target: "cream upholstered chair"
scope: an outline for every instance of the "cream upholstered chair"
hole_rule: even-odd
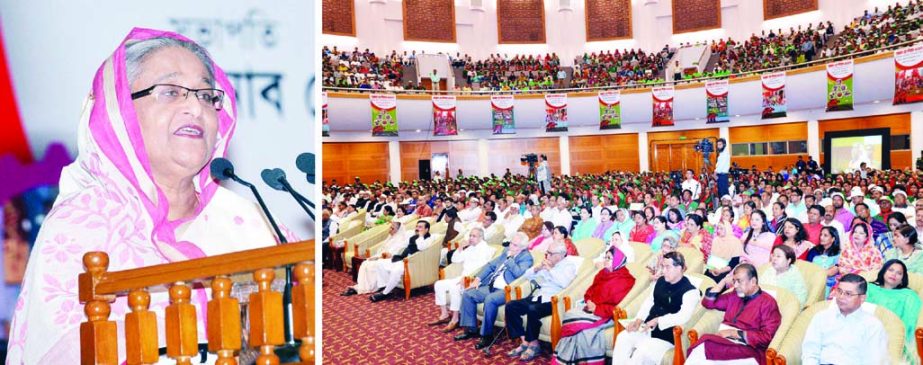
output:
[[[438,280],[439,274],[439,264],[440,252],[441,246],[437,243],[441,242],[443,236],[440,234],[432,235],[433,243],[429,246],[403,259],[405,269],[403,281],[397,285],[405,290],[405,299],[409,299],[411,290],[417,288],[432,285]]]
[[[773,341],[767,353],[767,363],[785,365],[790,361],[794,364],[801,364],[802,344],[811,321],[817,313],[836,305],[835,301],[815,302],[802,312],[793,323],[781,342]],[[903,352],[905,337],[905,329],[899,318],[891,311],[879,306],[865,302],[861,309],[873,313],[883,323],[888,339],[888,351],[890,360],[894,363],[899,363]]]
[[[822,267],[813,263],[802,260],[796,260],[795,264],[798,268],[804,278],[807,290],[807,298],[805,303],[805,307],[817,302],[825,300],[826,282],[827,277],[826,272]]]
[[[801,307],[796,297],[789,290],[779,287],[760,284],[761,290],[771,295],[775,299],[781,315],[781,320],[780,325],[769,345],[770,349],[774,346],[778,347],[791,327],[798,315],[801,311]],[[708,310],[693,327],[688,334],[690,344],[696,343],[701,334],[716,333],[724,317],[724,312],[716,310]],[[682,349],[685,353],[686,348]]]
[[[377,247],[381,243],[387,238],[390,230],[390,224],[382,224],[368,229],[354,236],[350,239],[346,240],[344,255],[344,268],[351,268],[352,264],[352,257],[369,257],[373,247]]]
[[[675,327],[673,333],[675,343],[680,343],[680,349],[686,349],[689,345],[688,337],[686,336],[687,332],[702,316],[707,311],[698,303],[695,310],[689,320],[683,324]],[[627,319],[636,317],[638,312],[646,299],[650,296],[654,286],[654,282],[651,282],[649,287],[628,303],[625,310]],[[687,268],[687,274],[685,275],[701,294],[707,288],[714,286],[715,282],[710,278],[702,274],[696,273],[689,273]],[[682,364],[685,360],[685,352],[671,349],[665,353],[662,360],[662,364],[667,365],[677,365]],[[611,355],[612,348],[607,353]],[[621,331],[621,327],[615,329]],[[613,341],[613,347],[616,339]]]
[[[680,247],[675,251],[682,253],[686,261],[687,266],[686,273],[704,273],[705,269],[705,262],[704,257],[700,250],[695,248],[687,247]]]
[[[577,249],[579,256],[592,259],[597,257],[602,250],[604,250],[606,245],[603,241],[597,238],[588,237],[574,242],[574,244]]]
[[[505,237],[505,230],[504,226],[500,224],[494,223],[496,226],[496,232],[489,237],[484,237],[488,244],[495,245],[501,245]]]
[[[445,234],[447,230],[447,223],[443,221],[444,222],[431,223],[430,233],[433,234]]]
[[[648,244],[640,242],[629,242],[629,245],[633,248],[635,255],[635,262],[647,263],[653,254],[652,250]]]

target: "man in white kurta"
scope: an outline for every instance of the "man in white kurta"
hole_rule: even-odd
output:
[[[374,303],[388,298],[404,276],[404,266],[403,259],[408,257],[431,246],[435,241],[434,237],[429,234],[430,226],[429,221],[419,221],[416,226],[415,235],[409,238],[406,247],[398,253],[385,260],[387,261],[376,266],[376,272],[377,278],[376,283],[380,292],[373,295],[370,298]]]
[[[467,241],[462,243],[452,256],[452,264],[462,264],[462,272],[460,276],[437,281],[434,286],[436,305],[440,307],[441,314],[438,320],[430,324],[434,325],[444,323],[449,319],[449,311],[451,311],[451,320],[446,330],[455,329],[458,325],[463,281],[464,277],[472,275],[492,258],[495,249],[484,241],[484,229],[477,227],[471,230]]]
[[[482,212],[482,208],[480,207],[480,203],[478,199],[474,197],[469,199],[468,204],[465,209],[463,209],[458,212],[458,216],[461,220],[463,224],[468,224],[468,223],[477,221],[479,219]]]
[[[406,248],[408,244],[409,232],[400,228],[402,223],[392,220],[388,238],[381,244],[377,245],[375,252],[361,264],[358,271],[357,282],[355,286],[349,288],[343,294],[344,296],[369,293],[378,288],[377,281],[377,266],[388,263],[387,259],[398,254]]]

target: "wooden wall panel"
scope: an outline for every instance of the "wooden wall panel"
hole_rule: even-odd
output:
[[[632,38],[632,0],[585,0],[585,10],[586,35],[587,41],[597,41],[621,39],[627,39]]]
[[[447,42],[452,43],[456,42],[455,13],[454,0],[402,0],[404,40],[415,41]]]
[[[729,128],[729,133],[730,143],[761,142],[789,140],[807,140],[807,122],[797,122],[795,123],[775,124],[751,126],[733,127]]]
[[[544,0],[498,0],[497,6],[498,22],[498,39],[500,44],[545,43],[545,33]]]
[[[886,115],[826,120],[819,121],[819,136],[821,140],[821,148],[823,148],[823,140],[827,131],[842,131],[881,128],[891,128],[891,135],[907,135],[911,134],[910,113],[887,114]],[[891,167],[897,169],[912,168],[913,158],[912,151],[891,151]],[[821,164],[824,160],[824,154],[821,150],[820,159]],[[914,139],[913,134],[910,139]]]
[[[572,174],[603,173],[607,171],[631,171],[636,172],[640,170],[638,155],[639,146],[638,141],[638,134],[632,133],[628,134],[616,134],[585,136],[573,136],[569,137],[571,169]]]
[[[350,36],[355,36],[355,14],[354,12],[355,0],[323,0],[322,7],[322,32],[326,34]]]
[[[477,141],[469,141],[400,141],[401,171],[401,177],[403,181],[419,179],[419,160],[430,160],[433,153],[448,153],[449,178],[457,176],[457,172],[460,168],[466,176],[477,174],[478,169]],[[445,171],[440,172],[445,176]]]
[[[673,33],[676,34],[712,29],[721,28],[721,7],[720,0],[672,0],[672,7]]]
[[[352,181],[357,176],[364,182],[373,182],[377,179],[385,183],[389,178],[389,151],[387,142],[379,142],[357,143],[344,142],[344,143],[322,143],[323,157],[323,163],[322,167],[323,179],[329,183],[335,178],[339,184]]]
[[[649,166],[652,171],[666,171],[690,168],[698,170],[702,167],[701,155],[694,152],[693,145],[703,138],[719,138],[719,128],[691,130],[674,130],[648,133],[649,159]]]
[[[765,20],[773,19],[806,12],[818,10],[818,0],[763,0],[764,16]]]
[[[561,171],[560,144],[559,138],[555,137],[549,137],[545,138],[505,139],[492,140],[488,140],[488,149],[489,153],[488,166],[488,172],[502,177],[508,167],[513,174],[528,174],[528,166],[521,163],[521,158],[523,154],[534,153],[538,155],[545,154],[548,158],[548,163],[554,175],[559,175]]]

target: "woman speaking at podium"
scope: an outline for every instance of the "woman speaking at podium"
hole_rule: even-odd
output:
[[[271,228],[256,205],[219,186],[206,167],[213,158],[225,156],[236,122],[235,92],[228,79],[203,48],[179,34],[135,28],[97,71],[78,126],[78,157],[61,172],[60,192],[38,235],[16,307],[10,336],[8,364],[72,364],[80,358],[79,325],[85,317],[77,296],[77,277],[83,271],[82,256],[89,251],[104,251],[110,256],[110,272],[197,258],[276,244]],[[123,332],[123,314],[129,311],[124,296],[112,304],[112,317]],[[192,300],[202,313],[207,299],[204,290],[194,290]],[[159,308],[169,301],[165,293],[151,293],[151,308]],[[204,339],[205,326],[199,322],[199,339]],[[119,349],[120,359],[125,359],[123,347]],[[158,336],[164,347],[163,333]],[[164,329],[161,316],[159,330]]]

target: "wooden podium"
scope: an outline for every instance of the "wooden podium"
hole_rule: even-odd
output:
[[[116,323],[109,319],[110,304],[116,297],[127,296],[130,312],[125,315],[125,345],[128,364],[157,363],[159,358],[158,333],[155,313],[149,309],[151,298],[149,291],[161,291],[168,287],[170,302],[164,314],[167,356],[176,360],[177,364],[191,364],[198,353],[197,325],[201,321],[207,323],[208,351],[218,355],[217,364],[236,364],[235,351],[241,350],[242,339],[241,308],[239,301],[231,296],[232,279],[246,281],[245,276],[251,276],[259,290],[248,295],[249,346],[259,349],[258,364],[279,364],[279,358],[274,354],[275,347],[284,344],[284,333],[282,293],[273,291],[271,284],[283,266],[294,264],[292,295],[292,322],[295,339],[300,340],[298,353],[303,364],[314,364],[315,287],[314,240],[243,251],[191,260],[115,272],[108,272],[109,256],[102,252],[89,252],[82,257],[86,272],[78,275],[79,299],[84,305],[87,320],[80,325],[81,364],[119,364]],[[190,301],[193,283],[200,283],[211,288],[211,299],[207,305],[207,322],[198,319],[202,315]]]
[[[433,85],[432,80],[427,77],[425,77],[421,79],[421,85],[427,90],[433,90]],[[447,81],[445,78],[441,78],[439,82],[438,81],[439,91],[446,91],[447,89]]]

